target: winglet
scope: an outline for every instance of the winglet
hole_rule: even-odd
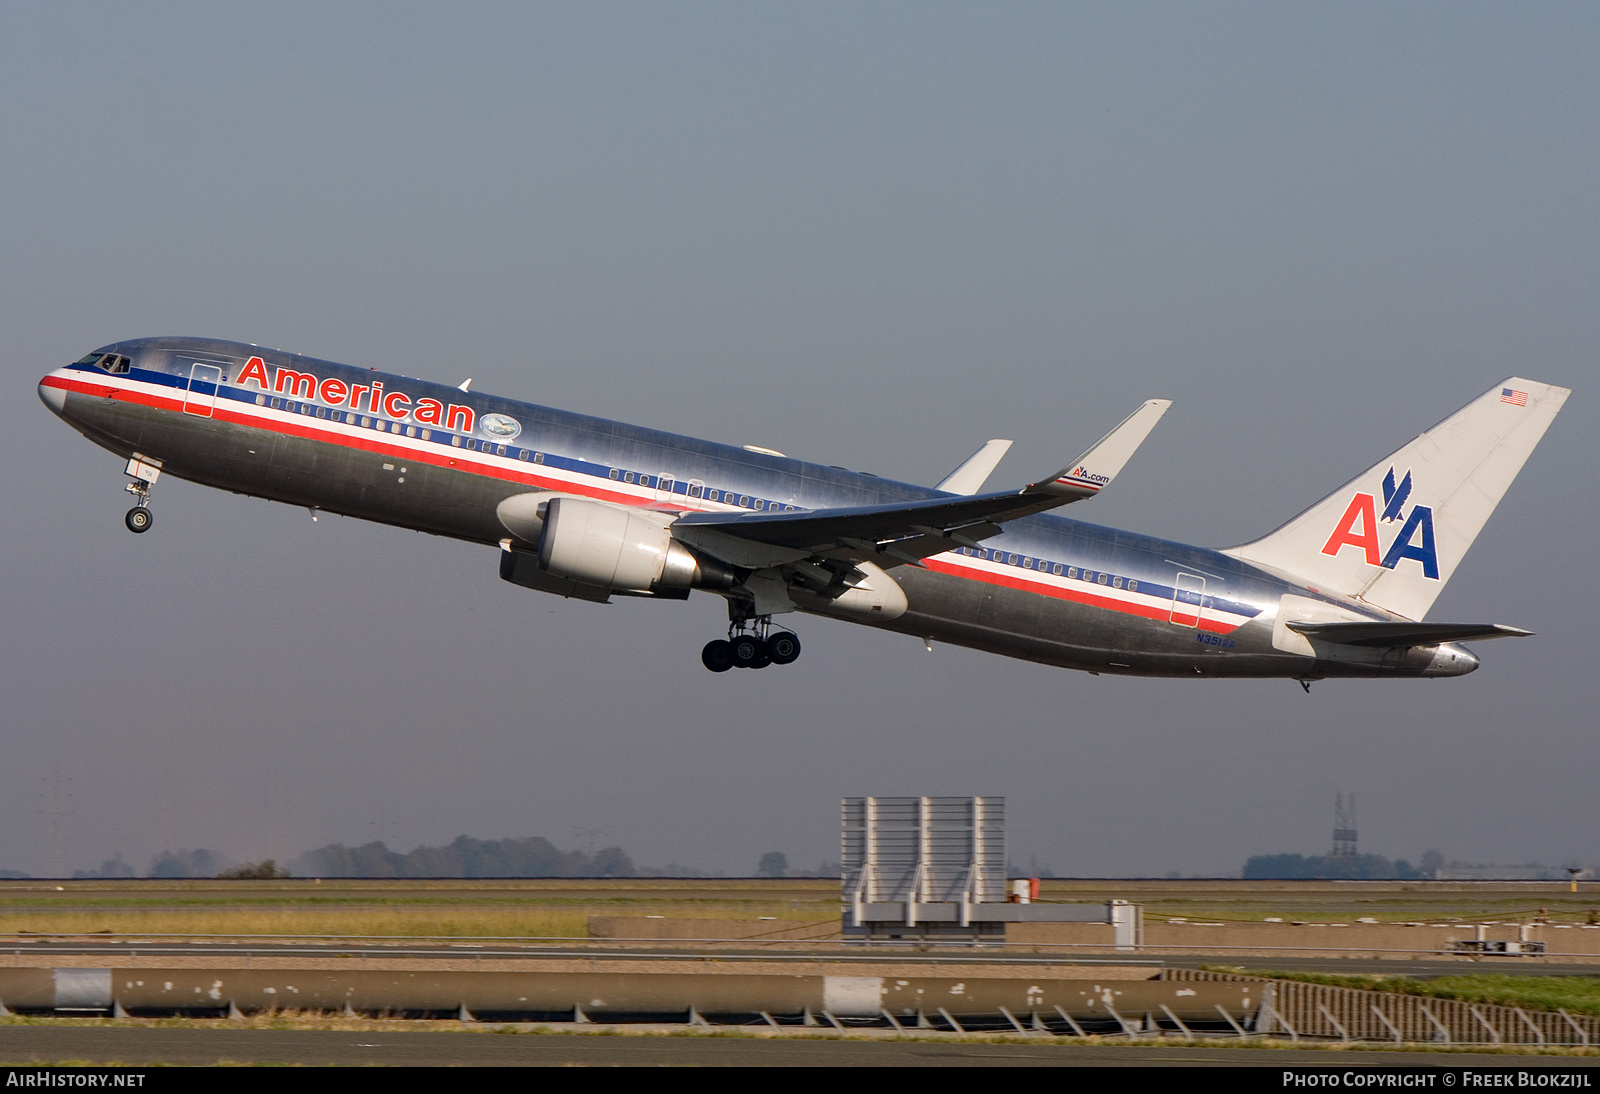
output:
[[[977,451],[941,481],[934,489],[949,493],[969,496],[978,493],[994,469],[1012,445],[1013,441],[1004,439],[993,439],[988,441]]]
[[[1170,400],[1154,399],[1146,402],[1087,451],[1073,464],[1053,476],[1025,488],[1024,493],[1047,493],[1081,498],[1091,496],[1112,481],[1146,438],[1171,404]]]

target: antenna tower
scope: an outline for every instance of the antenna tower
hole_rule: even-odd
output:
[[[1346,800],[1345,794],[1336,794],[1335,819],[1331,857],[1337,859],[1353,859],[1357,857],[1356,794],[1352,791]]]

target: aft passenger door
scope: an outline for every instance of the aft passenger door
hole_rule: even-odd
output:
[[[1202,617],[1206,583],[1205,576],[1179,572],[1175,580],[1173,601],[1169,618],[1172,623],[1187,627],[1198,627]]]
[[[222,377],[222,369],[217,366],[199,363],[193,363],[184,403],[184,412],[206,417],[212,417],[219,385]]]

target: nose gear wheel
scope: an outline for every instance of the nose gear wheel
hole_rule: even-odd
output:
[[[125,485],[125,489],[135,497],[136,505],[125,514],[125,524],[129,531],[137,534],[147,531],[153,523],[153,516],[149,507],[150,483],[141,479],[137,479]]]

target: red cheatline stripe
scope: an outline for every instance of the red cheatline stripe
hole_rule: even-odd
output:
[[[924,567],[937,572],[1029,592],[1150,619],[1168,620],[1173,612],[1170,604],[1155,606],[1132,603],[1069,587],[1061,587],[968,566],[957,565],[934,558],[923,560]],[[1234,624],[1211,618],[1203,618],[1198,625],[1200,629],[1221,634],[1231,633],[1243,624]]]
[[[218,402],[213,412],[212,419],[406,460],[413,463],[428,464],[556,491],[575,494],[637,507],[649,507],[649,501],[633,495],[497,466],[467,457],[464,450],[448,449],[437,453],[379,441],[365,433],[354,436],[326,428],[309,427],[296,421],[282,421],[237,411]],[[182,412],[184,400],[73,380],[52,384],[79,393],[112,397],[127,402],[172,412]]]
[[[634,495],[500,467],[467,458],[461,450],[453,457],[443,451],[436,453],[370,439],[365,433],[355,436],[323,427],[317,428],[237,411],[224,405],[225,399],[214,406],[213,419],[426,464],[641,508],[651,508],[651,503]],[[1161,620],[1170,619],[1171,608],[1133,604],[1126,601],[930,558],[922,562],[927,569],[950,576],[992,584],[1132,615]],[[46,377],[41,384],[83,394],[111,398],[181,414],[184,400],[74,379]],[[1243,624],[1230,624],[1209,618],[1200,620],[1200,629],[1223,634],[1230,633]],[[693,508],[674,504],[671,509]]]

